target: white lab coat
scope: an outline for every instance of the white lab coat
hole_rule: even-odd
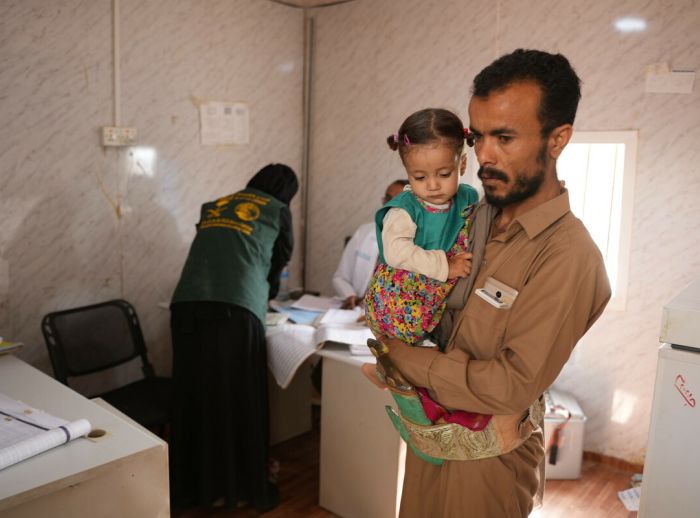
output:
[[[338,296],[344,299],[352,295],[363,297],[371,278],[378,256],[378,248],[376,236],[376,227],[374,223],[368,223],[360,226],[355,232],[347,244],[333,278],[333,286]]]

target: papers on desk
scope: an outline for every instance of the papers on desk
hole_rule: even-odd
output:
[[[284,324],[272,327],[266,330],[268,366],[279,386],[283,388],[287,388],[300,365],[321,346],[313,340],[317,329],[310,325],[294,324]]]
[[[282,302],[275,300],[271,300],[269,303],[270,307],[280,314],[286,315],[287,319],[292,323],[298,324],[311,325],[315,323],[321,317],[322,313],[318,311],[308,311],[292,307],[291,302]]]
[[[319,321],[320,325],[328,324],[331,325],[338,325],[351,324],[364,322],[364,312],[361,307],[357,307],[349,310],[339,309],[329,309],[323,314]]]
[[[346,344],[350,346],[366,344],[367,339],[373,336],[368,327],[362,323],[353,322],[349,323],[329,323],[321,324],[317,327],[310,325],[302,325],[284,324],[268,328],[266,333],[268,354],[268,365],[279,386],[284,389],[289,385],[296,371],[303,362],[321,348],[327,342],[337,342]],[[368,352],[368,348],[364,345]]]
[[[354,322],[347,324],[332,324],[322,325],[317,328],[314,339],[320,344],[329,341],[351,345],[366,345],[367,338],[372,338],[373,335],[367,326],[363,323]]]
[[[291,307],[296,309],[321,312],[333,309],[340,309],[343,301],[339,298],[323,297],[305,294],[299,299],[292,303]]]
[[[90,423],[85,419],[69,422],[28,406],[21,402],[0,394],[0,470],[26,459],[89,433],[91,429]]]
[[[341,301],[333,298],[304,295],[299,300],[294,302],[288,301],[283,302],[275,300],[269,302],[271,308],[278,313],[285,315],[291,323],[310,325],[339,324],[353,323],[364,320],[364,313],[362,309],[358,307],[351,310],[343,310],[339,309]],[[275,325],[284,322],[278,322],[274,323],[266,322],[269,325]],[[267,318],[270,319],[270,313]]]
[[[273,326],[283,324],[287,322],[289,317],[286,313],[274,312],[268,312],[266,315],[266,322],[265,322],[267,326]]]

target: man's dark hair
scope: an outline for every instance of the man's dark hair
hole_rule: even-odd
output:
[[[485,68],[475,77],[471,93],[476,97],[484,98],[517,82],[532,82],[540,87],[542,95],[537,117],[542,125],[541,133],[544,138],[555,128],[564,124],[573,124],[581,95],[580,90],[580,80],[567,58],[560,54],[552,54],[538,50],[518,49],[499,58]]]

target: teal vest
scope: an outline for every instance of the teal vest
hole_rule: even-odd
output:
[[[171,302],[200,301],[215,301],[233,304],[245,308],[257,316],[264,325],[268,302],[269,286],[267,279],[269,274],[274,243],[280,231],[280,211],[285,205],[274,197],[255,189],[247,189],[203,205],[197,231]]]
[[[380,261],[385,263],[381,234],[383,226],[383,220],[389,208],[401,208],[407,212],[417,227],[414,243],[425,250],[441,250],[448,251],[454,243],[460,230],[464,225],[462,213],[465,208],[478,201],[478,194],[474,188],[466,184],[460,184],[457,192],[453,199],[450,208],[444,211],[436,212],[429,211],[419,199],[410,191],[404,191],[384,205],[376,214],[375,218]]]

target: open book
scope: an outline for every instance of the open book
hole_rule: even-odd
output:
[[[334,342],[348,344],[350,348],[363,346],[369,355],[369,350],[366,346],[367,339],[373,337],[372,331],[362,322],[356,322],[359,311],[353,317],[348,314],[332,314],[324,321],[325,315],[321,316],[317,321],[317,325],[285,324],[268,327],[267,332],[268,365],[279,386],[285,388],[289,385],[296,371],[303,362],[328,342]]]
[[[81,419],[71,422],[56,417],[4,395],[0,393],[0,470],[55,447],[66,443],[76,438],[84,436],[90,432],[91,426],[87,420]]]

